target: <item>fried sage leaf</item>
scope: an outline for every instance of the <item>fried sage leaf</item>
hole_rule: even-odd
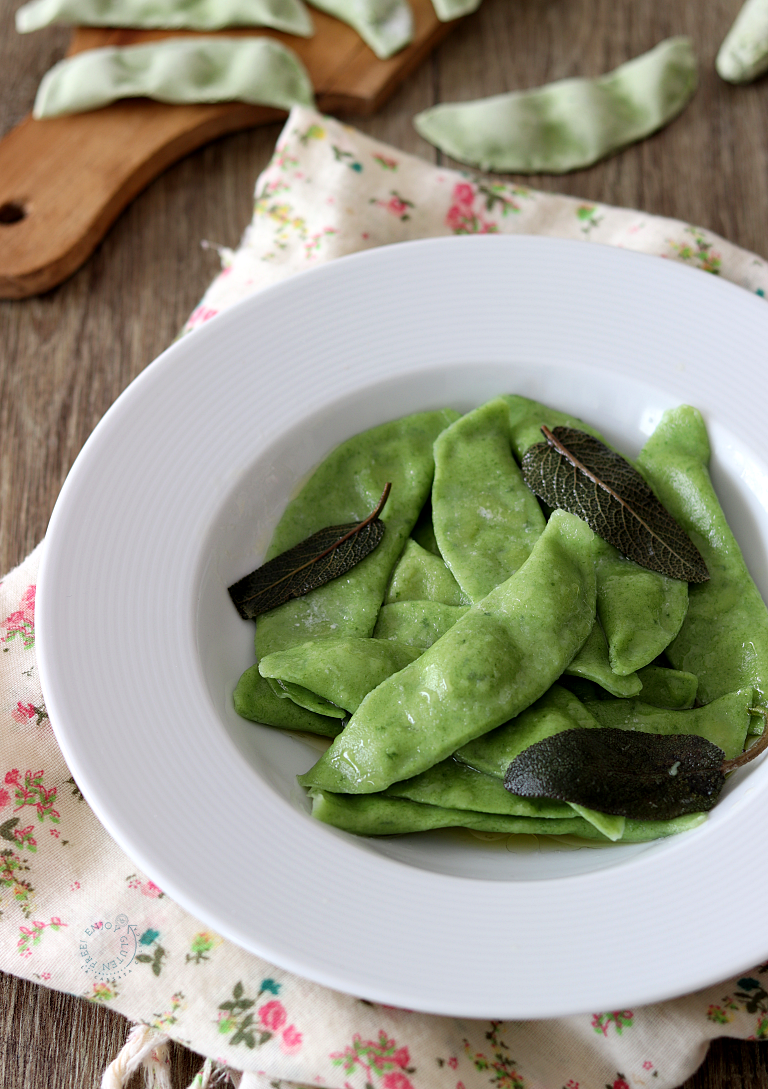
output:
[[[376,509],[362,522],[326,527],[277,556],[229,587],[229,593],[240,615],[245,619],[252,619],[293,599],[302,596],[347,572],[375,549],[383,539],[385,527],[379,516],[389,495],[391,485],[387,484]]]
[[[628,461],[586,432],[566,427],[556,427],[552,432],[545,425],[541,429],[547,441],[530,447],[523,456],[522,469],[527,485],[550,507],[563,509],[580,517],[601,537],[639,565],[680,580],[697,583],[708,580],[709,574],[700,553],[682,528],[661,504],[640,475]]]
[[[600,812],[644,820],[670,819],[711,809],[717,802],[728,772],[752,760],[768,746],[768,740],[764,738],[733,760],[726,760],[723,750],[704,738],[694,735],[657,735],[611,728],[591,729],[577,728],[541,740],[520,753],[509,765],[504,782],[506,789],[518,796],[568,801]]]

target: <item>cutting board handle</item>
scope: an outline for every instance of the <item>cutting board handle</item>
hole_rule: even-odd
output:
[[[144,99],[131,99],[82,114],[36,121],[29,116],[0,141],[0,298],[21,298],[48,291],[74,272],[90,255],[121,211],[155,177],[173,163],[209,141],[232,132],[285,118],[285,112],[236,102],[211,105],[172,106]],[[367,115],[375,111],[457,22],[439,23],[430,0],[410,0],[414,12],[415,38],[407,48],[388,60],[379,60],[350,27],[313,8],[314,37],[306,39],[268,32],[298,53],[310,73],[321,112]],[[170,36],[165,32],[78,28],[74,33],[69,53],[106,45],[129,45]]]

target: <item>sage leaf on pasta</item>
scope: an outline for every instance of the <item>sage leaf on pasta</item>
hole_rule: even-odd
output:
[[[508,93],[470,102],[442,104],[417,114],[413,122],[420,136],[457,160],[488,170],[522,173],[563,173],[589,166],[610,154],[657,131],[678,115],[692,97],[697,85],[696,61],[689,38],[675,37],[662,42],[652,50],[595,79],[574,78],[558,81],[538,88]]]
[[[708,580],[709,574],[700,553],[683,529],[662,505],[641,476],[626,459],[586,432],[566,427],[557,427],[551,431],[545,426],[541,429],[547,441],[530,447],[523,456],[522,469],[527,485],[550,507],[564,509],[582,518],[597,534],[639,565],[680,580],[697,583]]]
[[[387,500],[391,487],[388,483],[377,506],[362,522],[332,526],[322,529],[271,560],[229,587],[229,593],[240,615],[245,619],[252,619],[293,599],[302,596],[347,572],[375,549],[383,539],[385,527],[379,516]]]
[[[768,737],[763,737],[748,750],[732,760],[726,760],[723,750],[705,738],[695,735],[661,735],[607,728],[597,729],[577,728],[543,739],[522,752],[509,765],[504,782],[505,788],[517,796],[567,801],[605,813],[642,820],[667,820],[712,809],[718,801],[727,773],[761,755],[768,744]]]
[[[40,84],[32,115],[37,119],[94,110],[122,98],[146,97],[174,104],[237,101],[288,109],[296,104],[313,105],[313,92],[309,76],[297,55],[272,37],[198,37],[172,38],[140,45],[91,49],[64,59],[47,72]]]
[[[716,58],[716,69],[721,78],[733,83],[744,83],[755,79],[768,69],[768,0],[746,0],[721,46]]]
[[[16,28],[19,33],[27,33],[52,24],[140,28],[181,29],[207,31],[237,26],[264,26],[302,36],[310,36],[313,32],[312,20],[302,0],[31,0],[16,11]]]

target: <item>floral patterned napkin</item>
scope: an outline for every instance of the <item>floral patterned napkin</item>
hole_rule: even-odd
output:
[[[193,1083],[203,1089],[226,1068],[243,1089],[316,1085],[339,1089],[673,1089],[695,1070],[715,1036],[768,1039],[768,963],[697,994],[641,1009],[605,1010],[554,1021],[492,1022],[445,1018],[378,1006],[298,978],[234,946],[180,909],[123,854],[94,817],[65,765],[47,717],[36,668],[34,610],[39,547],[0,586],[0,969],[109,1006],[138,1024],[103,1082],[117,1088],[137,1065],[161,1071],[169,1036],[210,1057]],[[544,234],[612,244],[685,262],[763,295],[768,289],[768,269],[763,261],[704,230],[680,222],[549,194],[434,167],[307,109],[295,109],[280,137],[274,157],[257,184],[254,217],[237,252],[223,251],[223,269],[187,323],[187,331],[259,288],[332,257],[392,242],[438,235],[499,232]]]

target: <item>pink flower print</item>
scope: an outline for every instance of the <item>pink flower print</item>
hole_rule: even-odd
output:
[[[392,1055],[392,1060],[398,1067],[405,1068],[409,1065],[410,1059],[409,1051],[407,1047],[403,1046]]]
[[[457,1069],[458,1065],[458,1061],[457,1057],[451,1056],[447,1061],[448,1065],[453,1069]],[[401,1064],[404,1065],[406,1064]]]
[[[615,1080],[613,1084],[612,1089],[630,1089],[630,1087],[626,1081],[623,1077],[620,1077]]]
[[[282,1028],[288,1018],[283,1004],[278,1000],[274,1000],[261,1007],[258,1011],[259,1017],[262,1024],[265,1028],[275,1032]]]
[[[23,724],[35,716],[36,712],[35,708],[31,703],[23,704],[19,700],[16,707],[12,712],[11,716],[15,721]]]
[[[300,1050],[302,1043],[302,1035],[292,1023],[282,1032],[281,1049],[285,1055],[295,1054]]]
[[[453,196],[455,203],[466,208],[471,209],[475,198],[475,193],[473,187],[467,183],[459,183],[454,187]]]
[[[18,769],[13,769],[5,774],[5,783],[9,785],[19,785],[20,773]]]
[[[411,1082],[402,1072],[398,1071],[385,1074],[382,1080],[383,1089],[414,1089]]]
[[[645,1060],[642,1065],[644,1070],[651,1070],[653,1067],[653,1063],[649,1060]]]
[[[162,890],[149,879],[147,882],[140,886],[140,890],[143,895],[149,898],[158,898],[163,895]]]
[[[9,793],[4,788],[0,788],[0,809],[4,808],[10,803],[11,797]]]
[[[35,630],[34,626],[35,614],[35,601],[36,589],[35,585],[31,585],[27,589],[21,599],[18,609],[9,615],[3,623],[6,631],[2,641],[8,643],[18,636],[22,639],[25,648],[33,647],[35,640]]]
[[[393,195],[387,204],[387,208],[395,215],[400,216],[406,213],[409,205],[401,198],[397,195]]]
[[[199,305],[193,312],[187,322],[187,329],[191,330],[204,323],[214,317],[219,312],[216,308]]]

